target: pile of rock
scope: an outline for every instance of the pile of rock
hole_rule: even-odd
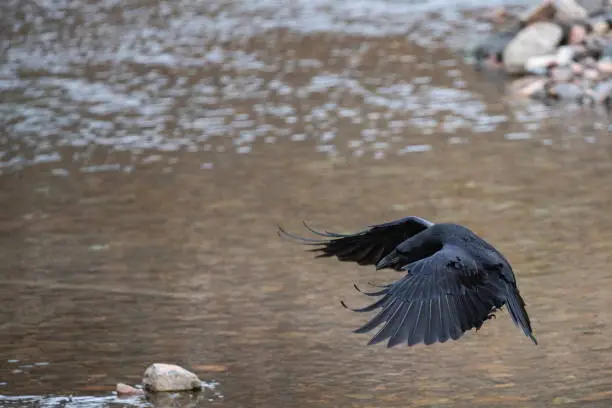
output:
[[[515,20],[510,28],[495,33],[486,38],[471,51],[478,68],[491,68],[502,69],[508,74],[522,77],[515,82],[512,87],[517,94],[538,99],[569,99],[584,103],[596,103],[612,106],[612,0],[545,0],[545,2],[521,15],[515,16]]]

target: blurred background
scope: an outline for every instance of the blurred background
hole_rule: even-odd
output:
[[[609,407],[612,402],[612,315],[611,122],[605,110],[566,104],[547,105],[510,98],[504,83],[466,65],[458,49],[493,30],[479,15],[502,2],[485,1],[337,0],[246,1],[162,0],[3,0],[0,5],[0,273],[0,406],[151,406],[141,398],[122,400],[111,396],[117,382],[137,384],[150,362],[179,363],[214,385],[190,406],[251,407]],[[512,263],[540,344],[535,348],[504,312],[459,341],[425,347],[366,347],[369,336],[351,333],[369,317],[341,308],[340,299],[354,306],[371,301],[353,290],[352,284],[395,279],[397,274],[330,260],[316,260],[301,247],[276,236],[277,225],[302,234],[302,219],[321,229],[347,232],[408,215],[464,224],[496,246]],[[537,2],[503,2],[518,11]]]

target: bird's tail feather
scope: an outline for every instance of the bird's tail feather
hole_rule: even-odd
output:
[[[521,296],[518,292],[516,288],[509,284],[506,284],[506,297],[509,313],[515,325],[522,329],[525,335],[531,339],[534,344],[538,344],[537,340],[533,333],[529,317],[525,308],[525,303]]]

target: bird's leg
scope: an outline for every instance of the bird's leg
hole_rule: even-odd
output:
[[[496,319],[496,315],[495,312],[500,309],[496,308],[495,306],[490,312],[485,320]]]
[[[484,323],[485,322],[493,318],[497,318],[494,312],[498,309],[492,309],[491,311],[483,321],[481,324],[476,327],[476,332],[478,332],[481,328]]]

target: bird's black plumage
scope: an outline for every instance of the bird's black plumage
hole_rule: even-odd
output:
[[[480,328],[485,321],[495,316],[494,312],[506,305],[513,322],[537,345],[523,299],[519,292],[512,268],[504,256],[492,246],[466,227],[450,223],[435,224],[422,218],[411,216],[402,219],[372,226],[354,234],[342,234],[316,231],[305,224],[307,229],[324,238],[320,239],[309,239],[290,234],[279,226],[279,234],[316,247],[310,250],[318,253],[317,257],[337,257],[340,261],[355,262],[361,265],[375,265],[377,269],[392,269],[405,272],[404,276],[391,284],[380,286],[378,292],[361,292],[369,296],[381,296],[375,303],[353,311],[366,312],[380,309],[375,316],[354,332],[365,333],[381,326],[368,344],[374,344],[387,340],[388,348],[403,343],[410,346],[422,343],[426,345],[458,339],[468,330]]]

